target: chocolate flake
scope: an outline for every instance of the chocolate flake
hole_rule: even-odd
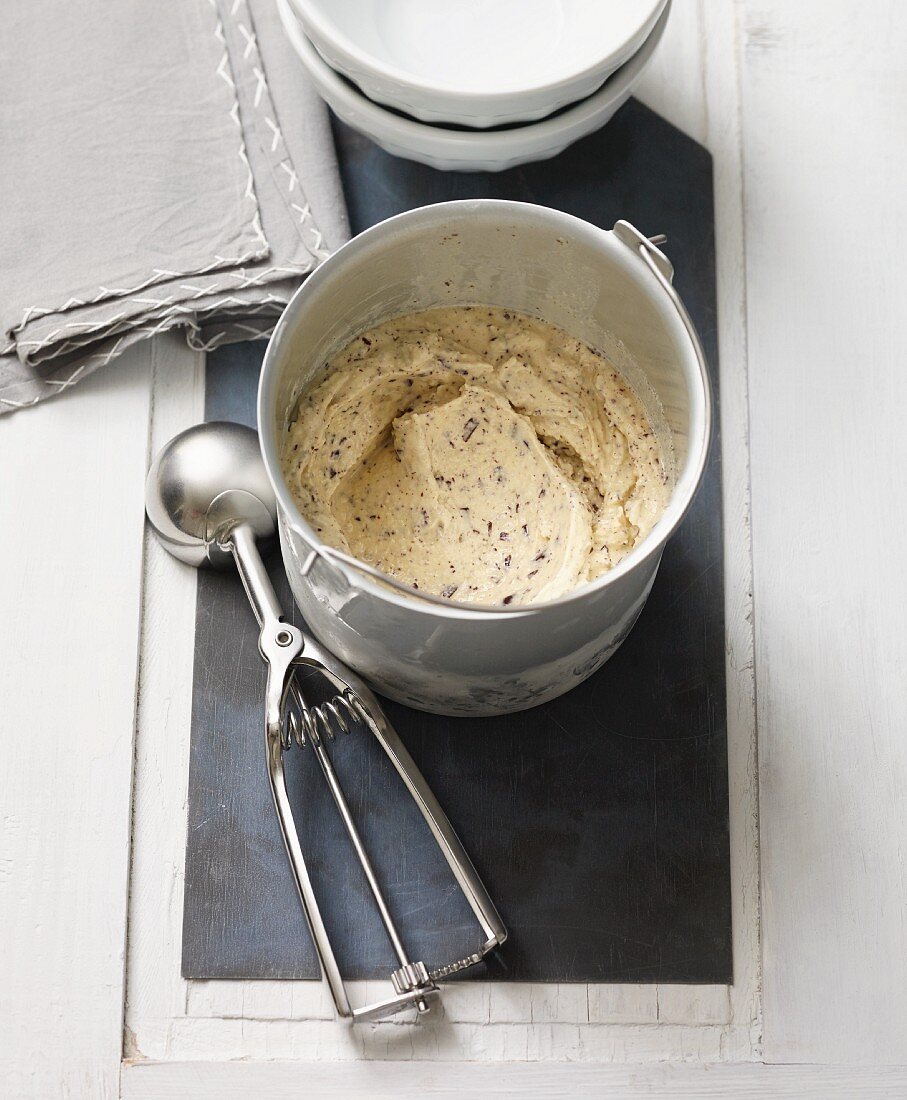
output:
[[[474,432],[478,426],[478,421],[474,418],[471,417],[465,424],[463,429],[462,438],[464,442],[468,442]]]

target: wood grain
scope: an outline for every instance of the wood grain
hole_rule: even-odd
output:
[[[907,550],[907,371],[906,282],[899,246],[907,236],[907,146],[903,132],[907,104],[907,10],[904,5],[775,1],[745,6],[742,95],[745,172],[753,530],[763,890],[765,1056],[771,1061],[907,1062],[907,817],[903,807],[907,784]]]
[[[245,1100],[250,1096],[266,1096],[271,1100],[296,1100],[302,1087],[310,1097],[330,1096],[334,1100],[414,1100],[425,1096],[461,1100],[540,1100],[568,1096],[573,1100],[638,1100],[642,1097],[670,1097],[674,1100],[762,1100],[767,1096],[780,1100],[897,1100],[907,1091],[907,1070],[894,1068],[862,1070],[837,1066],[693,1065],[575,1066],[570,1064],[479,1066],[458,1063],[386,1064],[352,1064],[304,1067],[275,1063],[218,1064],[187,1063],[127,1066],[122,1077],[124,1100],[175,1100],[191,1095],[198,1100]]]
[[[0,575],[3,585],[3,658],[0,662],[2,811],[0,822],[0,913],[2,917],[2,976],[0,980],[0,1089],[5,1097],[117,1096],[121,1038],[134,715],[142,554],[143,502],[150,386],[148,346],[139,347],[65,396],[5,418],[0,436]]]
[[[129,904],[129,945],[126,990],[124,1048],[127,1057],[138,1049],[137,1032],[145,1032],[139,1020],[155,1020],[150,1029],[156,1036],[166,1032],[166,1025],[158,1023],[185,1014],[186,988],[179,975],[182,880],[186,819],[186,774],[189,750],[189,723],[196,572],[176,560],[147,532],[140,643],[141,657],[136,718],[135,785],[133,808],[134,832]],[[201,419],[204,399],[204,355],[193,352],[175,336],[155,339],[154,397],[149,454],[155,455],[172,436]],[[141,1038],[147,1048],[151,1039]]]

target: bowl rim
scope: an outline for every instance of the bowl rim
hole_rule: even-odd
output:
[[[582,69],[543,84],[531,84],[493,91],[439,86],[418,78],[397,66],[382,61],[361,47],[332,22],[329,16],[312,0],[289,0],[292,7],[309,34],[309,26],[314,30],[310,36],[330,44],[340,55],[349,60],[351,68],[359,68],[392,82],[409,93],[420,93],[435,102],[449,101],[448,96],[458,105],[480,103],[502,105],[525,96],[540,97],[559,94],[574,84],[582,84],[599,72],[618,67],[642,46],[647,27],[651,32],[670,0],[647,0],[634,30],[621,44]]]
[[[411,222],[416,230],[421,222],[427,226],[448,225],[452,217],[493,215],[517,220],[542,219],[612,253],[612,258],[630,274],[637,272],[645,279],[655,279],[645,260],[613,234],[571,214],[538,204],[487,198],[456,200],[417,207],[380,221],[352,238],[310,274],[295,292],[271,333],[263,360],[256,403],[259,441],[265,467],[278,503],[278,523],[290,525],[316,553],[321,546],[331,547],[319,539],[297,507],[283,474],[277,437],[274,427],[280,351],[306,302],[336,271],[335,257],[343,257],[339,263],[352,262],[379,244],[384,236]],[[364,591],[403,609],[454,618],[482,621],[529,617],[582,600],[617,583],[624,575],[662,552],[664,545],[689,510],[703,477],[713,436],[713,396],[705,358],[696,336],[681,368],[691,383],[690,446],[665,511],[648,535],[609,571],[553,600],[506,608],[491,604],[473,604],[452,600],[440,605],[393,589],[327,555],[317,555],[341,574],[351,589]],[[653,294],[661,292],[653,281]]]
[[[565,137],[593,121],[631,94],[633,86],[649,62],[664,33],[671,5],[668,0],[647,40],[588,97],[550,117],[500,130],[456,130],[402,115],[373,101],[329,65],[303,31],[288,0],[277,0],[282,16],[294,20],[294,29],[286,28],[300,60],[326,99],[330,96],[348,112],[354,112],[357,120],[351,124],[388,141],[403,141],[433,155],[488,156],[498,160],[528,152]]]

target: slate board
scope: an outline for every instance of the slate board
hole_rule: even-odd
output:
[[[493,959],[464,976],[529,981],[674,982],[725,983],[732,979],[730,908],[720,447],[717,432],[703,486],[681,529],[669,544],[648,604],[623,648],[593,678],[560,699],[528,712],[500,718],[458,719],[429,716],[388,702],[388,714],[444,806],[501,911],[511,937]],[[316,978],[318,968],[286,858],[267,784],[262,726],[264,670],[257,652],[255,622],[235,576],[200,572],[198,586],[182,971],[188,978]],[[472,195],[514,198],[559,207],[607,228],[623,216],[648,233],[666,232],[677,284],[703,339],[717,396],[716,310],[711,158],[705,150],[632,99],[606,128],[550,161],[497,174],[445,174],[391,157],[338,123],[335,134],[353,232],[415,205]],[[336,742],[333,756],[411,955],[433,966],[475,949],[477,928],[414,810],[372,740],[361,733]],[[298,748],[287,755],[288,777],[302,840],[343,973],[348,977],[386,977],[395,963],[313,757]],[[254,423],[254,395],[264,345],[244,343],[209,355],[206,416]],[[276,554],[269,565],[286,609],[293,603]]]

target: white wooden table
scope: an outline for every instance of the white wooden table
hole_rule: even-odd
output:
[[[195,579],[143,534],[142,486],[150,453],[202,413],[203,363],[172,338],[145,345],[66,396],[0,422],[0,577],[3,583],[0,681],[0,1095],[7,1097],[417,1096],[590,1096],[907,1096],[907,550],[907,283],[900,254],[907,235],[907,12],[896,0],[675,0],[671,23],[639,98],[709,147],[715,157],[727,563],[729,715],[735,981],[734,986],[451,986],[444,1018],[418,1028],[395,1022],[351,1029],[336,1023],[316,982],[185,982],[179,967]]]

